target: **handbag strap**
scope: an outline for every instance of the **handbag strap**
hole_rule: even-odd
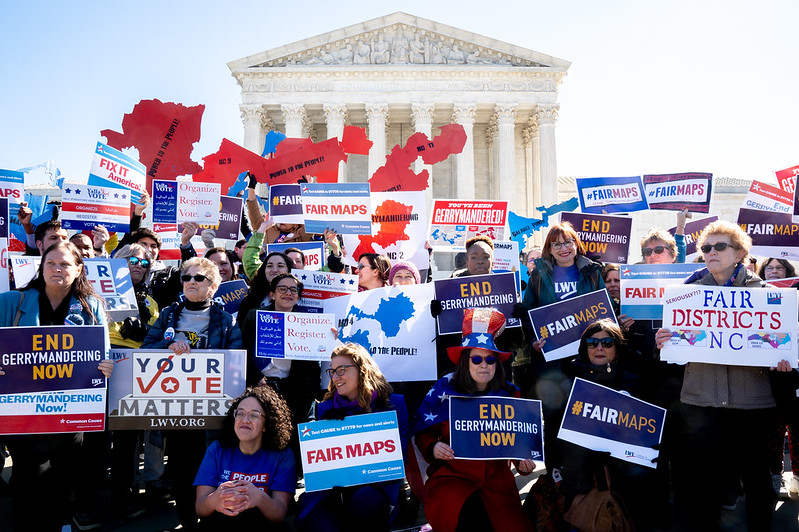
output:
[[[15,317],[13,325],[15,327],[17,327],[21,318],[22,312],[22,302],[24,301],[25,293],[26,292],[19,292],[20,296],[20,300],[18,308]]]

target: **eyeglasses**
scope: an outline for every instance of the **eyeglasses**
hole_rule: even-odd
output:
[[[183,274],[180,278],[182,282],[186,283],[191,281],[192,279],[198,283],[207,280],[207,277],[201,274],[197,274],[193,275]]]
[[[708,244],[702,245],[700,249],[704,253],[709,253],[713,249],[718,252],[722,252],[729,247],[736,250],[736,246],[729,244],[725,242],[720,242],[713,245]]]
[[[142,267],[143,268],[148,268],[150,265],[150,261],[147,259],[140,259],[137,257],[128,257],[128,261],[130,265],[138,265]]]
[[[767,266],[764,271],[771,271],[769,272],[780,271],[786,271],[786,268],[781,265],[778,265],[774,266]]]
[[[484,357],[476,355],[470,356],[470,359],[472,364],[476,365],[480,365],[484,360],[488,365],[494,365],[497,361],[497,356],[489,355]]]
[[[654,246],[656,247],[651,247],[643,248],[642,253],[644,257],[649,256],[653,254],[654,253],[658,255],[662,254],[667,248],[664,246]]]
[[[585,340],[587,347],[592,348],[596,348],[601,344],[603,348],[607,349],[615,345],[615,339],[607,337],[605,338],[598,338],[590,337]]]
[[[249,411],[240,409],[234,410],[234,418],[237,420],[241,420],[246,417],[248,421],[254,423],[259,421],[264,414],[260,412],[256,411]]]
[[[339,377],[343,376],[347,369],[351,367],[357,367],[357,365],[351,364],[347,365],[342,365],[335,368],[330,368],[326,370],[329,377],[332,378],[334,373]]]
[[[561,249],[563,247],[571,248],[575,246],[575,240],[573,239],[568,239],[561,242],[552,242],[551,245],[552,249],[556,250],[557,251]]]
[[[289,292],[292,294],[297,294],[299,289],[295,286],[289,287],[290,286],[280,285],[276,287],[276,292],[280,294],[285,294]]]

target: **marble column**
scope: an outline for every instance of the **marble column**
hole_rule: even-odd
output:
[[[456,171],[455,196],[456,199],[475,199],[474,148],[473,132],[475,115],[477,107],[475,103],[455,103],[453,113],[452,119],[455,123],[463,126],[466,134],[466,142],[461,153],[455,155],[455,167]]]
[[[488,126],[485,131],[486,142],[488,154],[488,189],[485,195],[488,199],[493,199],[497,198],[498,180],[498,126],[496,113],[489,118]]]
[[[306,111],[303,104],[281,104],[281,110],[283,114],[285,123],[285,133],[288,138],[302,138],[303,136],[304,123],[306,116]]]
[[[327,139],[336,137],[340,140],[342,139],[347,112],[346,104],[323,104],[323,110],[325,115],[327,130]],[[346,182],[347,180],[345,163],[343,161],[338,164],[338,178],[339,182]]]
[[[498,134],[498,199],[508,201],[510,210],[518,211],[520,203],[516,188],[515,169],[515,121],[517,104],[503,104],[495,105],[495,111],[497,116]]]
[[[262,131],[262,120],[266,115],[264,108],[260,105],[239,105],[244,128],[244,147],[259,155],[263,152],[264,137]]]
[[[388,105],[385,103],[367,103],[365,104],[367,118],[369,138],[373,143],[368,156],[368,172],[367,179],[371,177],[377,169],[385,164],[386,148],[386,124],[388,117]]]
[[[411,106],[411,116],[414,124],[415,132],[420,132],[425,134],[427,138],[432,140],[432,124],[435,104],[429,103],[413,103]],[[428,182],[428,186],[425,190],[425,198],[427,206],[432,206],[433,192],[432,165],[425,165],[419,156],[413,164],[414,172],[419,173],[427,169],[429,177]]]
[[[559,108],[559,104],[538,104],[536,110],[539,126],[540,150],[540,163],[541,203],[545,206],[550,206],[558,203],[558,183],[555,136],[555,127]]]

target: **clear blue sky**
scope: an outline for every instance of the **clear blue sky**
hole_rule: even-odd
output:
[[[0,63],[3,67],[0,102],[0,168],[17,169],[52,159],[68,178],[86,178],[101,129],[120,130],[122,117],[140,100],[154,98],[191,105],[205,104],[201,141],[195,145],[193,160],[216,151],[223,136],[241,144],[244,132],[239,115],[240,90],[225,63],[265,50],[400,10],[573,62],[560,91],[561,112],[557,130],[558,175],[605,176],[704,170],[719,176],[772,180],[775,169],[799,164],[799,39],[796,35],[799,7],[797,1],[559,1],[411,1],[392,3],[354,0],[349,2],[209,2],[205,1],[45,2],[12,0],[2,3],[3,30],[0,34]]]

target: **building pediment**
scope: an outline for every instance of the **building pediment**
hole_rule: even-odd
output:
[[[570,67],[570,62],[484,36],[404,13],[398,12],[387,16],[374,19],[276,48],[227,63],[234,75],[274,68],[293,67],[321,69],[325,67],[342,67],[395,68],[405,66],[422,68],[467,66],[472,69],[481,65],[510,68],[523,67],[564,73]]]

